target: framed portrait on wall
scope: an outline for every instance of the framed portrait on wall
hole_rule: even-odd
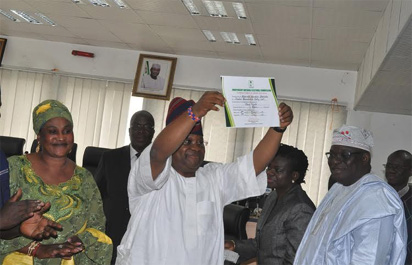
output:
[[[0,66],[1,66],[4,53],[6,44],[7,43],[7,39],[1,38],[0,39]]]
[[[134,96],[158,99],[169,100],[173,82],[177,59],[173,57],[158,56],[146,54],[140,54],[136,73],[134,81],[133,90],[132,95]]]

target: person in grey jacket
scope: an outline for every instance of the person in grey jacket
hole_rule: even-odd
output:
[[[300,184],[304,183],[304,179],[308,166],[308,161],[304,152],[294,147],[286,145],[281,145],[275,157],[269,165],[266,171],[268,178],[268,187],[274,189],[268,196],[263,207],[261,216],[258,220],[256,230],[256,238],[245,240],[225,241],[225,248],[236,252],[240,255],[239,262],[243,262],[256,257],[258,264],[269,264],[276,265],[293,264],[296,252],[314,211],[315,211],[315,206],[306,193],[302,189]]]

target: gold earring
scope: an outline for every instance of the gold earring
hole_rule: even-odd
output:
[[[37,141],[37,145],[35,151],[37,153],[41,152],[40,151],[40,141]]]

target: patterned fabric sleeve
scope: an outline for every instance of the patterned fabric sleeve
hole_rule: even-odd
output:
[[[84,188],[88,197],[87,213],[90,213],[87,222],[81,230],[78,236],[82,241],[85,247],[85,255],[91,260],[97,264],[109,264],[112,256],[112,240],[104,233],[105,227],[105,218],[100,193],[96,184],[93,179],[92,175],[87,171],[85,170],[88,176],[85,177]],[[80,263],[75,263],[76,264],[82,264]]]

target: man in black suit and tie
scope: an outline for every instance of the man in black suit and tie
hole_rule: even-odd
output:
[[[131,118],[129,131],[130,145],[104,152],[97,168],[95,178],[102,196],[104,211],[106,218],[106,234],[113,240],[113,251],[112,264],[116,263],[117,247],[120,243],[123,236],[127,228],[128,222],[130,218],[127,187],[129,172],[131,168],[131,164],[135,162],[145,148],[151,143],[154,133],[154,117],[148,112],[143,110],[135,113]]]

